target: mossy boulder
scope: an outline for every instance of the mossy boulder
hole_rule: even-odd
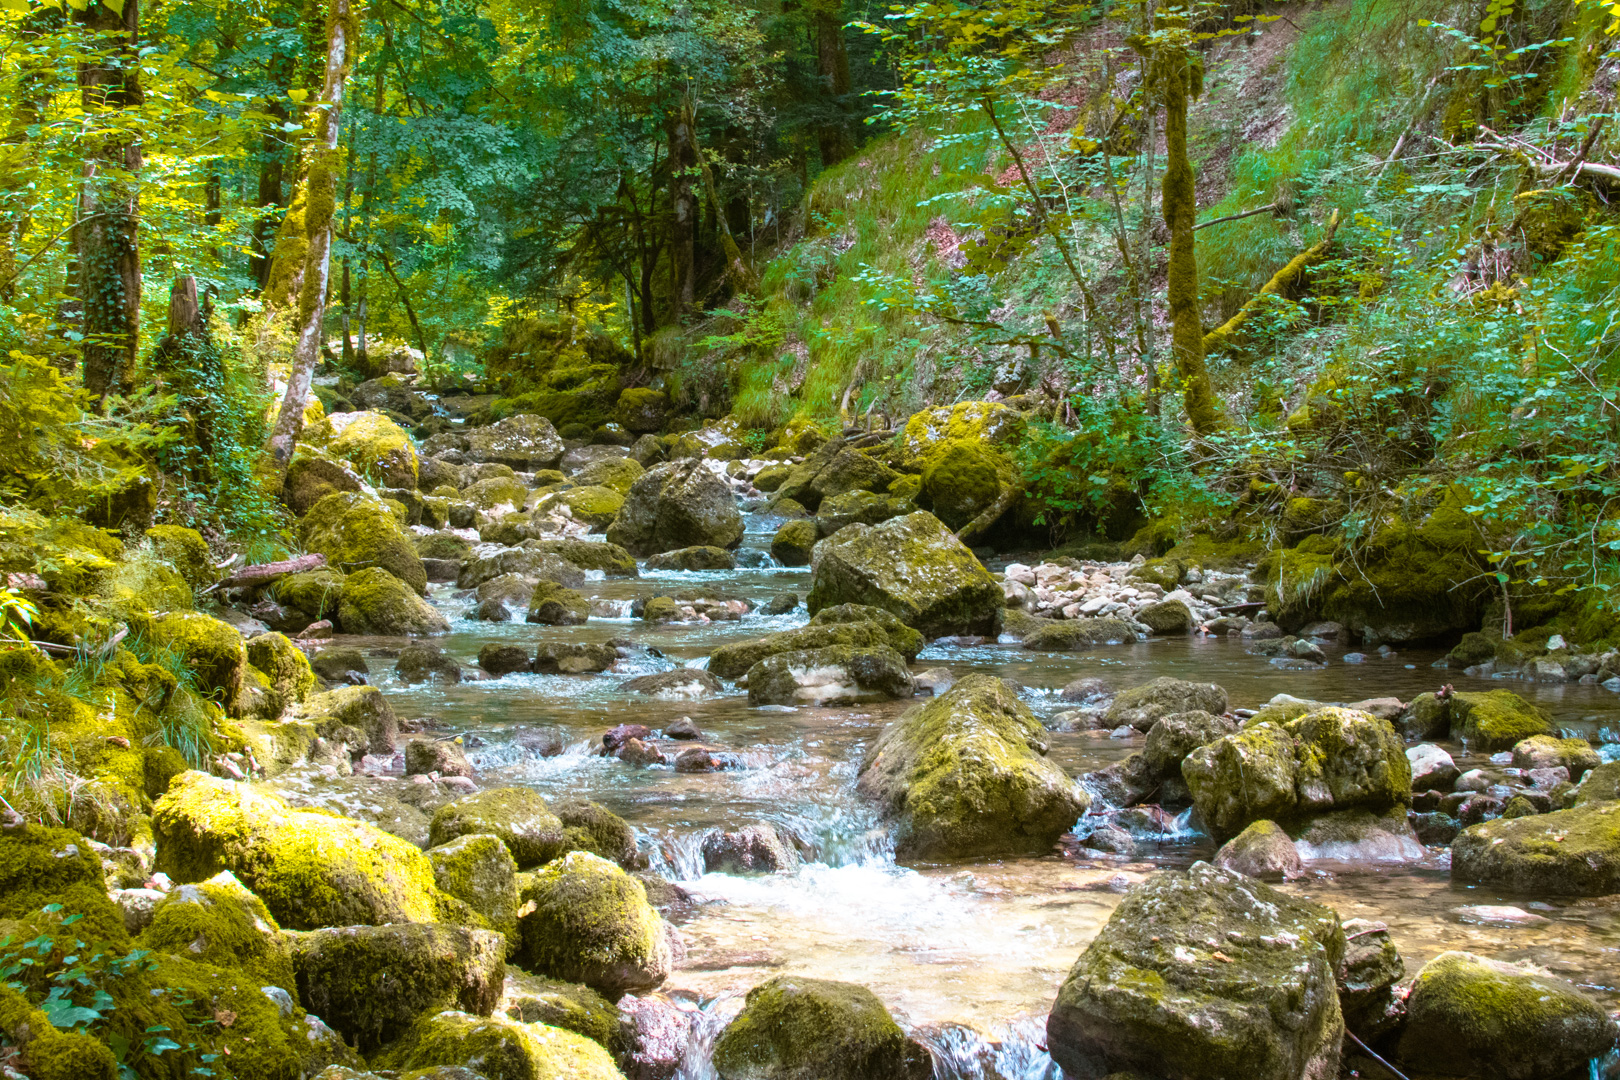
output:
[[[904,657],[885,644],[873,647],[842,645],[778,653],[755,664],[747,673],[750,705],[800,705],[817,707],[856,704],[861,702],[904,699],[913,696],[915,688]]]
[[[528,1024],[541,1024],[563,1029],[586,1037],[611,1051],[618,1051],[624,1042],[619,1013],[613,1004],[596,991],[585,985],[544,978],[509,968],[498,1012],[508,1018]]]
[[[646,564],[648,570],[704,571],[736,569],[735,558],[729,550],[711,546],[695,546],[657,554],[648,557]]]
[[[645,468],[635,459],[625,456],[603,458],[591,462],[578,470],[573,477],[574,482],[582,487],[589,486],[605,487],[626,496],[634,483],[645,472]]]
[[[680,460],[654,466],[634,483],[617,518],[607,530],[608,540],[639,556],[700,545],[732,549],[740,543],[745,529],[730,488],[699,460]]]
[[[1174,714],[1198,711],[1220,715],[1227,710],[1229,703],[1227,692],[1217,684],[1193,682],[1162,675],[1145,684],[1130,688],[1116,695],[1104,717],[1110,727],[1128,725],[1139,731],[1147,732],[1161,719]]]
[[[175,886],[154,908],[151,922],[141,933],[140,942],[143,948],[189,957],[220,967],[245,971],[261,983],[296,990],[288,940],[263,901],[249,890],[229,871],[222,871],[205,881]]]
[[[199,590],[210,587],[219,581],[220,573],[214,564],[208,544],[197,530],[175,525],[158,525],[147,529],[145,536],[151,542],[154,554],[178,572],[192,590]]]
[[[612,644],[574,641],[544,641],[537,647],[532,666],[534,671],[541,674],[593,674],[608,670],[618,659],[617,649]]]
[[[1261,820],[1250,824],[1218,850],[1212,861],[1214,866],[1260,880],[1274,882],[1290,879],[1303,873],[1303,863],[1295,842],[1282,827],[1273,821]]]
[[[1195,624],[1191,610],[1181,600],[1167,600],[1145,606],[1136,615],[1137,620],[1150,628],[1155,635],[1185,634],[1191,631]]]
[[[950,445],[961,442],[1002,447],[1013,446],[1023,434],[1027,420],[1023,413],[1005,404],[977,401],[971,401],[919,411],[907,420],[901,435],[901,455],[904,468],[924,469],[941,450]]]
[[[375,412],[334,413],[316,424],[304,429],[302,439],[353,465],[360,474],[380,487],[416,489],[418,481],[418,460],[414,445],[406,431],[383,414]]]
[[[1568,770],[1571,780],[1577,782],[1589,771],[1602,764],[1602,757],[1584,738],[1558,738],[1548,735],[1534,735],[1515,744],[1512,750],[1513,767],[1527,770],[1531,769],[1564,767]]]
[[[35,1080],[119,1080],[119,1064],[110,1048],[89,1034],[76,1028],[58,1029],[44,1012],[36,1008],[21,994],[9,987],[0,986],[0,1043],[6,1048],[11,1072]]]
[[[925,512],[917,512],[873,527],[853,525],[817,545],[807,605],[812,615],[824,608],[852,602],[884,609],[930,638],[952,634],[993,634],[1005,598],[1000,584],[939,519]]]
[[[649,623],[663,623],[676,621],[681,618],[681,611],[679,606],[672,597],[665,596],[656,596],[649,599],[644,606],[641,616],[642,620]]]
[[[1002,472],[1010,469],[1001,456],[986,444],[962,439],[946,439],[932,450],[922,473],[921,496],[939,518],[953,529],[960,529],[996,502],[1002,487]]]
[[[495,835],[507,846],[519,870],[532,869],[556,858],[567,850],[563,823],[543,797],[530,788],[510,787],[482,791],[447,804],[435,811],[429,826],[430,843],[437,847],[467,835]]]
[[[646,863],[639,853],[634,831],[626,821],[600,804],[579,798],[571,798],[557,803],[553,808],[562,824],[566,850],[583,851],[611,860],[629,870]]]
[[[912,709],[887,727],[865,755],[858,777],[857,788],[898,824],[896,854],[907,858],[938,859],[1048,852],[1059,836],[1070,830],[1089,805],[1089,797],[1059,766],[1047,759],[1046,731],[1010,685],[991,675],[967,675],[942,696]]]
[[[606,577],[638,577],[638,570],[634,557],[622,547],[608,542],[577,539],[546,539],[525,541],[526,547],[556,555],[579,569],[602,571]]]
[[[502,839],[492,834],[465,834],[429,850],[427,854],[433,866],[436,883],[441,890],[462,901],[485,918],[491,927],[516,942],[518,899],[516,881],[517,865]]]
[[[813,520],[798,519],[785,522],[777,531],[772,540],[770,549],[772,557],[784,566],[810,566],[812,550],[819,537],[818,526]]]
[[[1451,695],[1449,705],[1450,724],[1452,736],[1474,749],[1487,752],[1511,750],[1518,743],[1533,736],[1554,734],[1553,727],[1546,713],[1509,690],[1494,690],[1483,692],[1459,692]]]
[[[263,674],[267,682],[270,695],[267,703],[272,717],[278,717],[288,708],[305,700],[315,687],[316,679],[308,657],[283,634],[269,633],[258,635],[246,643],[247,659],[252,668]]]
[[[295,515],[303,516],[323,498],[331,494],[363,492],[367,486],[366,481],[353,466],[320,449],[305,443],[299,443],[296,448],[284,478],[281,499]]]
[[[1599,1003],[1567,981],[1536,970],[1464,952],[1445,952],[1428,962],[1419,973],[1406,1000],[1406,1025],[1400,1041],[1400,1059],[1408,1068],[1429,1075],[1469,1077],[1481,1080],[1541,1080],[1586,1070],[1587,1062],[1611,1049],[1620,1033],[1614,1021]]]
[[[504,464],[516,470],[526,472],[557,468],[566,448],[549,420],[541,416],[530,414],[521,414],[504,418],[495,424],[468,432],[466,455],[469,461]]]
[[[1136,643],[1137,632],[1126,622],[1113,616],[1070,620],[1030,618],[1019,634],[1024,650],[1050,652],[1073,651],[1111,644]]]
[[[713,1064],[721,1080],[866,1080],[881,1077],[887,1080],[928,1080],[933,1074],[932,1060],[924,1047],[906,1036],[878,998],[867,988],[849,983],[782,974],[751,989],[742,1010],[722,1032],[713,1052]]]
[[[298,710],[298,715],[310,723],[315,734],[331,742],[344,744],[358,753],[390,755],[395,751],[399,725],[397,717],[384,694],[373,686],[345,686],[309,696]],[[325,657],[335,658],[337,662],[329,665],[328,670],[338,667],[350,670],[358,650],[324,650],[317,658],[318,663]]]
[[[874,622],[860,621],[810,626],[775,633],[756,639],[719,646],[710,653],[708,671],[719,678],[736,679],[748,673],[751,668],[768,657],[785,652],[821,649],[833,646],[875,647],[890,645],[889,635],[882,626]]]
[[[921,633],[907,625],[887,610],[859,604],[843,604],[820,609],[811,619],[809,626],[829,626],[855,624],[866,622],[878,624],[886,636],[888,645],[912,663],[927,643]]]
[[[393,1069],[413,1080],[462,1080],[475,1076],[486,1080],[623,1080],[608,1050],[587,1037],[547,1024],[521,1022],[502,1016],[482,1017],[458,1011],[446,1011],[421,1018],[402,1038],[375,1057],[376,1066]],[[461,1067],[453,1075],[449,1067]]]
[[[500,997],[505,979],[505,939],[493,931],[435,924],[400,924],[322,929],[295,937],[291,951],[300,1003],[365,1053],[403,1036],[419,1017],[451,1009],[479,1016],[491,1015]]]
[[[301,539],[308,549],[325,555],[331,566],[346,573],[369,568],[382,568],[407,584],[419,595],[425,593],[427,577],[411,535],[383,502],[372,496],[348,493],[328,495],[315,504],[300,524]]]
[[[311,621],[336,620],[342,591],[347,576],[339,571],[324,567],[314,570],[288,575],[271,587],[270,594],[277,602],[300,613]]]
[[[520,547],[501,550],[466,562],[457,576],[457,586],[464,589],[477,587],[485,582],[504,575],[515,574],[532,581],[549,581],[574,589],[582,587],[586,581],[583,569],[564,556],[549,550]]]
[[[819,535],[828,536],[851,524],[874,525],[915,511],[917,507],[912,499],[857,490],[823,499],[818,506],[815,521]]]
[[[660,391],[644,388],[627,388],[620,393],[615,411],[618,422],[629,432],[640,434],[658,431],[663,425],[669,409],[668,397]]]
[[[526,619],[531,623],[558,626],[582,625],[588,621],[591,609],[590,600],[581,593],[551,581],[540,581],[535,587],[530,597]]]
[[[593,532],[603,532],[615,521],[627,499],[627,495],[611,487],[593,485],[572,487],[546,495],[535,507],[538,514],[558,513],[585,525]]]
[[[1343,1027],[1335,976],[1346,947],[1339,919],[1330,908],[1285,894],[1251,878],[1197,862],[1188,870],[1163,870],[1131,889],[1099,934],[1080,956],[1058,993],[1047,1023],[1047,1044],[1053,1060],[1070,1076],[1099,1077],[1118,1072],[1187,1078],[1281,1080],[1337,1076]]]
[[[408,584],[381,567],[373,567],[348,575],[339,598],[338,613],[340,621],[346,633],[395,636],[444,633],[450,630],[449,620],[419,596]]]
[[[177,612],[158,616],[151,621],[151,636],[154,644],[172,649],[191,672],[198,692],[222,702],[234,702],[240,690],[248,660],[241,634],[236,628],[208,615],[196,612]]]
[[[1181,764],[1184,758],[1193,751],[1237,730],[1238,726],[1235,721],[1202,709],[1168,714],[1155,721],[1149,729],[1142,751],[1144,763],[1154,776],[1161,779],[1181,776]]]
[[[0,920],[28,920],[50,904],[60,904],[64,913],[82,915],[81,932],[95,940],[119,943],[128,941],[123,916],[109,899],[101,860],[84,837],[73,830],[21,823],[0,826]]]
[[[337,925],[376,925],[399,922],[467,921],[475,918],[469,909],[435,887],[431,863],[418,848],[373,826],[323,813],[291,810],[280,798],[250,786],[191,772],[174,779],[167,794],[153,807],[152,824],[156,845],[155,867],[180,884],[205,880],[226,869],[261,898],[279,924],[295,930]]]
[[[410,641],[400,652],[395,665],[395,674],[407,685],[430,682],[457,683],[462,680],[461,664],[436,643],[422,641]]]
[[[1510,892],[1560,896],[1595,896],[1620,893],[1620,802],[1597,802],[1566,810],[1529,817],[1489,821],[1466,828],[1452,843],[1451,874],[1453,881],[1484,885]]]
[[[452,532],[442,531],[416,537],[415,544],[420,557],[444,560],[463,561],[472,558],[472,543],[464,537]]]
[[[471,503],[480,510],[493,514],[500,506],[512,509],[521,508],[527,500],[529,489],[514,477],[497,476],[477,481],[461,490],[459,497],[463,500]]]
[[[626,992],[656,988],[669,973],[672,961],[667,925],[648,902],[643,885],[613,863],[589,853],[575,851],[542,867],[524,887],[521,896],[525,913],[520,916],[520,955],[523,965],[536,973],[585,984],[613,999]]]

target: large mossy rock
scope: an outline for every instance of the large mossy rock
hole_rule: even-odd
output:
[[[291,574],[277,582],[269,591],[275,601],[298,612],[311,621],[322,620],[336,620],[342,589],[347,575],[323,566],[315,570]]]
[[[819,537],[819,531],[816,523],[808,519],[799,519],[785,522],[774,535],[770,548],[772,557],[784,566],[794,567],[810,565],[812,551]]]
[[[250,786],[190,771],[175,778],[152,812],[152,826],[156,844],[155,867],[178,883],[203,881],[226,869],[262,899],[279,924],[290,929],[312,929],[325,926],[475,920],[469,909],[435,887],[431,861],[415,846],[370,825],[322,813],[292,810],[279,798]]]
[[[897,616],[883,609],[859,604],[843,604],[824,608],[815,613],[808,625],[817,627],[864,623],[876,623],[887,636],[889,646],[904,656],[908,662],[914,662],[926,644],[926,640],[921,633],[905,624]]]
[[[83,1030],[57,1028],[42,1010],[37,1009],[20,993],[6,986],[0,986],[0,1042],[6,1047],[8,1072],[37,1080],[119,1080],[119,1064],[110,1048]]]
[[[373,686],[342,686],[330,691],[312,695],[299,708],[298,715],[310,722],[315,733],[330,742],[345,744],[358,754],[390,755],[395,751],[399,725],[397,717],[384,694]],[[323,652],[317,659],[331,655],[329,650]],[[353,661],[353,657],[342,660],[344,666]]]
[[[812,615],[827,607],[850,603],[882,608],[930,638],[953,634],[993,635],[1005,599],[1001,585],[939,519],[926,512],[918,512],[874,526],[851,525],[815,546],[808,607]]]
[[[672,958],[667,926],[648,902],[643,885],[612,862],[578,850],[545,865],[530,878],[521,892],[524,912],[520,917],[520,958],[524,967],[537,973],[589,986],[613,1000],[625,992],[656,988],[670,973]]]
[[[521,414],[508,417],[494,424],[468,433],[466,455],[469,461],[499,463],[524,472],[558,468],[566,447],[548,419],[534,414]]]
[[[158,616],[151,621],[151,636],[153,645],[170,648],[192,673],[195,687],[202,694],[228,704],[237,700],[247,665],[247,654],[241,634],[235,627],[205,614],[194,612],[177,612]]]
[[[952,529],[961,529],[997,501],[1002,487],[1002,471],[1008,469],[1003,457],[985,444],[961,439],[949,439],[934,450],[922,472],[921,494],[925,504]]]
[[[146,530],[145,537],[151,543],[154,554],[180,574],[192,590],[204,590],[220,581],[220,572],[214,564],[208,543],[195,529],[170,524],[154,526]]]
[[[0,920],[24,920],[37,915],[47,904],[61,904],[64,912],[83,915],[81,931],[93,940],[120,943],[128,941],[122,913],[109,900],[102,862],[83,835],[68,829],[15,822],[0,826]]]
[[[508,787],[487,790],[464,797],[439,808],[430,821],[430,843],[436,847],[468,835],[482,834],[498,836],[511,853],[519,870],[531,869],[550,861],[566,851],[563,823],[539,793],[527,787]]]
[[[990,675],[968,675],[941,696],[911,710],[885,728],[864,758],[858,778],[858,790],[878,803],[884,814],[897,822],[896,854],[909,858],[932,859],[1049,852],[1061,834],[1070,831],[1089,805],[1089,797],[1059,766],[1047,759],[1046,731],[1010,685]]]
[[[484,918],[493,929],[507,935],[509,940],[516,941],[518,898],[516,881],[517,865],[506,845],[499,837],[491,834],[467,834],[426,851],[433,866],[436,884],[441,890],[465,903]]]
[[[915,688],[904,657],[885,644],[872,647],[841,645],[773,654],[750,668],[747,674],[750,705],[797,705],[817,707],[856,704],[860,702],[904,699],[913,696]]]
[[[576,539],[527,540],[523,546],[556,555],[582,570],[601,570],[606,577],[638,577],[638,571],[634,557],[623,548],[614,543]]]
[[[1564,896],[1596,896],[1620,893],[1620,802],[1600,802],[1542,815],[1499,819],[1471,826],[1454,838],[1451,854],[1451,876],[1454,881],[1478,884],[1516,893]]]
[[[1051,1058],[1071,1077],[1092,1079],[1125,1072],[1176,1080],[1329,1080],[1337,1076],[1343,1024],[1334,976],[1346,948],[1338,916],[1329,908],[1287,895],[1253,879],[1197,862],[1188,871],[1162,870],[1131,890],[1071,970],[1058,993],[1046,1027]]]
[[[1482,692],[1464,692],[1452,694],[1449,699],[1451,736],[1463,742],[1473,749],[1492,753],[1511,749],[1522,740],[1540,735],[1550,735],[1556,733],[1546,713],[1507,689]]]
[[[771,656],[787,652],[826,648],[839,645],[862,647],[888,646],[890,642],[888,633],[876,622],[853,622],[842,624],[808,626],[767,635],[761,638],[719,646],[710,654],[708,669],[710,673],[721,678],[736,679],[746,674],[754,665]]]
[[[473,588],[499,577],[514,575],[527,579],[532,584],[539,581],[550,581],[571,589],[581,588],[586,580],[584,570],[566,557],[554,551],[521,547],[500,550],[466,562],[458,572],[457,588]]]
[[[1145,733],[1159,720],[1173,714],[1197,711],[1219,715],[1228,709],[1228,696],[1224,688],[1212,683],[1201,683],[1162,676],[1117,694],[1104,717],[1111,727],[1127,725]]]
[[[1400,1060],[1410,1069],[1426,1075],[1468,1077],[1477,1080],[1549,1080],[1575,1073],[1586,1074],[1586,1062],[1607,1052],[1620,1036],[1620,1029],[1599,1003],[1563,979],[1465,952],[1446,952],[1432,959],[1419,973],[1406,1000],[1407,1022],[1400,1043]]]
[[[278,717],[287,709],[304,701],[315,688],[316,679],[307,655],[281,633],[258,634],[246,643],[247,658],[251,666],[265,676],[269,691],[268,709],[271,716]]]
[[[379,487],[415,489],[418,483],[418,457],[409,435],[388,417],[376,412],[335,413],[304,429],[300,439],[352,465],[357,472]]]
[[[869,989],[855,984],[785,975],[775,977],[751,989],[741,1012],[726,1026],[714,1048],[713,1063],[720,1080],[929,1080],[934,1072],[928,1052],[903,1032],[882,1003]]]
[[[624,1042],[620,1015],[614,1005],[596,991],[584,985],[543,978],[509,967],[503,994],[497,1010],[509,1019],[561,1028],[584,1036],[611,1050],[619,1050]]]
[[[615,410],[616,419],[627,431],[638,434],[656,432],[662,427],[669,408],[669,399],[663,392],[648,388],[627,388],[620,393]]]
[[[419,595],[425,593],[427,581],[425,570],[410,534],[383,502],[373,496],[351,493],[336,493],[323,498],[313,506],[300,524],[301,537],[306,549],[325,555],[331,566],[346,573],[367,568],[382,568],[408,584]]]
[[[607,532],[607,539],[640,557],[694,546],[713,546],[730,550],[740,544],[743,534],[743,522],[729,487],[699,460],[681,460],[654,466],[633,484],[621,510]]]
[[[404,635],[414,636],[449,632],[449,620],[419,596],[408,584],[381,567],[372,567],[349,575],[345,580],[338,604],[338,618],[347,633],[397,636]]]
[[[1008,447],[1016,443],[1025,429],[1026,417],[1021,412],[1001,403],[972,401],[920,411],[909,418],[901,435],[901,451],[904,467],[925,470],[935,457],[956,444],[963,443]]]
[[[1189,753],[1181,765],[1200,818],[1218,839],[1233,837],[1251,822],[1268,819],[1287,824],[1302,822],[1316,815],[1345,810],[1365,810],[1379,813],[1408,806],[1411,800],[1411,767],[1401,739],[1388,722],[1351,709],[1323,706],[1285,724],[1263,722],[1219,738]]]
[[[153,909],[151,922],[141,933],[142,948],[184,956],[223,968],[241,970],[263,983],[292,991],[296,988],[288,941],[264,902],[244,886],[230,871],[223,871],[206,880],[174,887]]]
[[[369,1052],[402,1036],[419,1017],[450,1009],[480,1016],[491,1015],[501,995],[505,977],[505,939],[497,932],[438,924],[399,924],[382,926],[352,926],[323,929],[296,937],[291,948],[299,1001],[363,1052]]]
[[[1123,620],[1115,617],[1103,617],[1072,619],[1045,619],[1025,615],[1026,624],[1015,629],[1015,636],[1020,638],[1024,649],[1032,651],[1060,652],[1087,649],[1101,645],[1134,643],[1138,640],[1135,630]]]
[[[446,1011],[423,1017],[400,1040],[377,1055],[376,1064],[417,1080],[592,1080],[624,1080],[611,1055],[600,1044],[574,1032],[538,1023],[526,1023],[499,1016],[483,1017],[456,1011]]]

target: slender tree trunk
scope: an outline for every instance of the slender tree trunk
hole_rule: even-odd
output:
[[[262,291],[268,285],[271,267],[271,242],[281,224],[279,209],[284,206],[284,192],[287,143],[283,128],[290,118],[285,92],[290,89],[296,66],[293,58],[284,54],[274,54],[269,61],[270,83],[281,93],[270,95],[264,102],[265,112],[272,118],[261,142],[255,204],[259,210],[253,225],[250,273]]]
[[[1198,296],[1198,272],[1195,247],[1196,202],[1194,176],[1187,149],[1187,113],[1194,82],[1193,61],[1181,50],[1160,54],[1161,82],[1165,104],[1166,172],[1162,186],[1163,215],[1170,231],[1168,301],[1172,326],[1172,350],[1182,387],[1184,406],[1195,435],[1206,436],[1222,426],[1205,360]]]
[[[296,291],[296,337],[289,382],[269,442],[270,455],[279,468],[285,469],[303,425],[303,415],[315,368],[319,362],[330,267],[330,247],[337,190],[338,142],[345,85],[349,71],[351,42],[358,35],[349,0],[331,0],[327,29],[326,65],[317,134],[311,146],[302,190],[303,266]]]
[[[342,258],[340,291],[341,307],[342,360],[344,367],[352,369],[354,361],[354,351],[351,333],[351,259],[347,254]],[[346,238],[351,236],[352,214],[352,200],[354,188],[355,151],[353,128],[351,124],[349,145],[347,151],[343,197],[343,231]]]
[[[728,274],[739,292],[757,292],[759,285],[757,275],[742,254],[735,240],[725,208],[721,203],[714,174],[698,141],[694,107],[689,97],[684,107],[684,120],[691,134],[690,144],[703,181],[708,203],[713,215],[716,231],[726,258]]]
[[[35,142],[29,135],[29,128],[40,121],[43,113],[49,70],[44,60],[23,60],[17,79],[18,95],[11,107],[4,138],[0,140],[0,302],[10,302],[16,294],[17,250],[31,228],[33,192],[38,171]],[[21,20],[16,31],[19,42],[32,43],[48,30],[60,26],[61,16],[58,10],[40,9]]]
[[[816,42],[818,74],[829,99],[828,112],[835,118],[817,127],[817,137],[823,169],[830,167],[849,155],[852,149],[851,139],[843,116],[845,100],[851,91],[851,75],[844,35],[841,0],[811,0],[810,11]]]
[[[99,131],[90,138],[82,173],[75,237],[82,278],[84,387],[99,399],[131,383],[138,348],[141,287],[138,238],[140,147],[135,136],[123,130],[118,115],[143,104],[137,62],[140,0],[125,0],[121,14],[98,0],[76,15],[76,20],[94,35],[92,57],[81,63],[78,74],[83,108]]]
[[[690,126],[689,113],[684,100],[669,123],[672,222],[671,231],[671,250],[674,298],[678,321],[695,305],[696,249],[699,212],[699,203],[694,189],[692,173],[695,169],[694,134]]]
[[[357,345],[356,362],[363,372],[370,372],[367,332],[369,308],[369,253],[372,240],[373,211],[375,206],[378,166],[378,152],[374,140],[368,151],[366,189],[362,205],[361,240],[362,255],[359,279],[359,297],[357,313]],[[385,102],[385,66],[379,62],[374,78],[372,116],[380,122]]]

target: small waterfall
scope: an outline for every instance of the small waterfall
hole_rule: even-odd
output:
[[[1026,1017],[1012,1023],[1006,1030],[991,1036],[967,1026],[950,1024],[914,1032],[914,1037],[928,1048],[933,1058],[935,1080],[1061,1080],[1062,1074],[1044,1049],[1046,1035],[1044,1018]]]

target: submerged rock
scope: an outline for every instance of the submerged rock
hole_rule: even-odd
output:
[[[743,523],[729,487],[699,460],[684,460],[655,465],[634,482],[617,517],[607,531],[608,540],[637,555],[650,555],[693,546],[710,546],[727,549],[737,546],[743,536]]]
[[[1045,730],[1009,684],[992,676],[970,674],[943,695],[913,709],[886,727],[867,753],[859,774],[858,788],[898,822],[897,853],[906,858],[945,858],[1049,852],[1061,834],[1070,830],[1089,805],[1089,796],[1058,766],[1046,758]]]
[[[395,666],[395,673],[406,685],[429,682],[457,683],[461,681],[461,665],[440,646],[430,642],[412,641],[401,651]]]
[[[922,634],[908,626],[895,615],[884,609],[858,604],[842,604],[823,608],[815,613],[810,622],[810,626],[828,626],[868,622],[877,624],[887,637],[889,646],[904,656],[908,662],[914,661],[927,642]]]
[[[1163,870],[1131,890],[1073,967],[1059,992],[1047,1024],[1048,1047],[1054,1061],[1072,1077],[1099,1078],[1118,1071],[1191,1080],[1326,1080],[1337,1075],[1343,1024],[1334,977],[1346,946],[1338,918],[1331,909],[1283,893],[1250,878],[1198,862],[1187,871]]]
[[[854,984],[790,976],[777,976],[749,991],[743,1010],[724,1030],[714,1048],[713,1063],[722,1080],[928,1080],[934,1071],[927,1051],[904,1034],[878,998],[865,988]]]
[[[721,692],[723,687],[719,680],[710,672],[699,669],[683,667],[629,679],[620,684],[619,688],[625,692],[654,697],[665,700],[687,700],[708,697]]]
[[[768,823],[760,823],[732,832],[711,832],[703,838],[702,854],[706,871],[737,874],[766,873],[796,868],[799,862],[797,853],[782,837],[776,827]]]

